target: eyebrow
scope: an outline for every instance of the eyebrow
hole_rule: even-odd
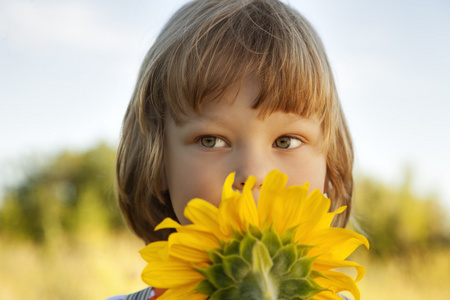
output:
[[[183,127],[189,123],[198,124],[213,124],[216,126],[225,126],[233,122],[233,116],[229,116],[225,114],[217,113],[218,112],[210,114],[192,113],[188,115],[180,116],[178,121],[176,122],[178,126]],[[313,116],[311,117],[306,117],[293,113],[285,113],[281,120],[284,124],[299,123],[307,128],[315,125],[315,122],[319,122],[318,119]],[[278,112],[276,112],[269,114],[264,118],[257,118],[262,121],[277,113]]]
[[[219,114],[211,116],[198,114],[193,114],[190,116],[184,116],[180,117],[178,121],[176,123],[179,127],[183,127],[187,126],[191,124],[194,126],[204,124],[209,125],[220,126],[224,127],[231,123],[232,121],[232,117],[229,117],[222,114]]]

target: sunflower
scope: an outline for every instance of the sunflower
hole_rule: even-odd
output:
[[[186,206],[184,214],[193,223],[183,226],[169,218],[162,221],[155,229],[173,228],[177,231],[171,234],[167,241],[159,241],[149,244],[139,252],[148,263],[142,274],[142,280],[150,286],[168,290],[158,299],[256,299],[270,300],[283,299],[341,299],[338,293],[342,291],[350,291],[356,300],[361,298],[356,282],[364,276],[365,270],[361,265],[345,259],[362,244],[369,248],[368,241],[364,236],[343,228],[330,227],[334,216],[344,211],[347,207],[342,207],[333,212],[329,212],[331,201],[317,190],[308,194],[308,185],[285,187],[287,180],[286,175],[275,170],[268,174],[263,183],[257,206],[252,195],[252,189],[256,179],[252,175],[248,178],[241,193],[232,189],[235,174],[230,174],[225,181],[219,208],[201,199],[193,199]],[[335,270],[339,267],[354,267],[357,271],[356,279]]]

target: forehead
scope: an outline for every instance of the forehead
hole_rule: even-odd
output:
[[[178,117],[176,121],[180,126],[190,123],[206,123],[218,125],[229,125],[240,121],[240,125],[253,122],[256,120],[262,123],[269,123],[279,125],[295,123],[301,123],[309,127],[320,127],[320,120],[316,114],[312,114],[307,116],[292,112],[287,112],[280,110],[274,110],[264,113],[260,107],[254,107],[260,93],[260,83],[255,76],[248,76],[240,83],[234,84],[222,94],[218,96],[209,96],[199,107],[197,111],[189,110],[191,111]]]
[[[216,118],[225,112],[231,106],[240,108],[234,112],[239,112],[239,109],[251,108],[258,119],[263,120],[272,115],[283,115],[286,120],[292,121],[300,117],[307,118],[311,118],[317,121],[320,119],[318,114],[313,110],[297,110],[291,107],[280,107],[280,100],[273,95],[267,95],[262,99],[262,95],[261,82],[260,78],[251,73],[242,80],[232,84],[221,92],[212,92],[204,97],[195,107],[189,106],[186,110],[180,111],[170,111],[170,114],[177,123],[182,123],[200,118]],[[303,101],[299,99],[298,102]]]

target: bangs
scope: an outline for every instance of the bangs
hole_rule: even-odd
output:
[[[169,112],[175,120],[192,111],[199,112],[204,101],[220,101],[222,95],[233,85],[241,82],[248,76],[255,76],[260,84],[260,91],[253,105],[262,118],[274,112],[278,111],[306,116],[316,115],[322,124],[324,139],[330,138],[332,125],[338,117],[339,106],[332,74],[322,43],[312,27],[300,14],[279,1],[261,0],[220,1],[216,0],[189,2],[170,19],[146,57],[145,68],[141,69],[143,81],[147,83],[140,91],[140,106],[145,114],[140,116],[142,124],[164,117]]]
[[[178,46],[170,53],[165,83],[160,87],[171,112],[176,118],[180,113],[184,114],[190,109],[198,112],[203,101],[209,96],[218,99],[232,85],[243,80],[246,76],[255,75],[260,81],[261,89],[253,107],[260,109],[263,116],[276,111],[306,115],[316,114],[320,119],[324,118],[334,95],[334,85],[330,68],[319,38],[304,18],[278,1],[221,1],[225,4],[219,9],[212,11],[191,11],[190,16],[182,18],[180,26],[185,29],[177,42]],[[210,18],[204,18],[207,13]]]

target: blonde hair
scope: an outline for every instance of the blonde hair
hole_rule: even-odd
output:
[[[249,75],[255,75],[260,81],[261,91],[252,108],[258,108],[263,116],[275,111],[292,112],[305,116],[316,115],[320,117],[324,139],[324,149],[327,161],[327,178],[330,185],[328,192],[333,204],[332,210],[345,204],[349,208],[334,220],[334,226],[345,226],[350,214],[353,185],[352,169],[353,163],[353,150],[350,136],[338,98],[332,72],[321,41],[311,26],[298,12],[277,0],[201,0],[188,3],[176,12],[166,25],[145,58],[140,70],[136,86],[124,119],[121,142],[118,149],[117,166],[118,201],[124,217],[135,233],[147,243],[167,238],[168,231],[154,231],[154,227],[166,217],[176,218],[168,192],[163,190],[163,180],[164,120],[167,112],[175,118],[192,110],[198,112],[207,96],[219,97],[234,83],[241,81]]]

